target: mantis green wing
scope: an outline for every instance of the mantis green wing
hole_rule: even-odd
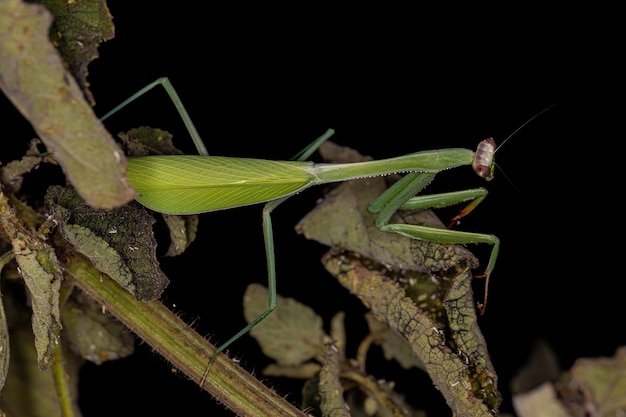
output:
[[[182,215],[202,213],[265,202],[292,195],[314,184],[316,176],[310,171],[314,163],[297,161],[269,161],[257,159],[191,155],[159,155],[135,158],[129,158],[128,177],[131,184],[139,193],[138,202],[157,212]]]

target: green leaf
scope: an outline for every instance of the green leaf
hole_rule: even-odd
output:
[[[67,70],[58,52],[47,38],[52,17],[43,5],[24,3],[18,0],[5,0],[0,3],[0,31],[3,35],[0,44],[0,87],[15,106],[30,123],[48,149],[61,166],[70,181],[89,205],[101,208],[119,207],[131,201],[137,194],[129,185],[125,176],[127,164],[125,156],[93,112],[73,77]]]
[[[249,332],[256,339],[265,355],[276,360],[279,365],[286,366],[300,365],[313,358],[323,354],[323,340],[325,336],[322,326],[322,319],[310,308],[293,299],[277,296],[277,309]],[[267,308],[269,296],[267,288],[258,284],[249,284],[244,297],[244,315],[248,323],[255,319]]]

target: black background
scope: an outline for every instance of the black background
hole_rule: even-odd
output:
[[[152,2],[110,2],[117,37],[100,47],[100,57],[90,65],[89,79],[99,116],[157,77],[170,77],[213,155],[287,159],[331,126],[336,132],[333,140],[379,159],[420,150],[451,147],[475,147],[480,140],[492,136],[499,142],[540,110],[557,104],[516,134],[497,155],[497,162],[510,181],[499,171],[488,187],[491,195],[458,227],[462,230],[497,234],[503,243],[491,283],[489,307],[480,321],[505,399],[500,411],[511,411],[509,382],[526,360],[534,340],[544,339],[553,347],[565,370],[579,357],[611,356],[626,338],[621,327],[612,324],[624,318],[617,286],[623,277],[618,253],[622,216],[615,190],[622,188],[620,165],[612,162],[617,153],[615,135],[607,129],[617,112],[609,102],[572,95],[572,89],[559,88],[583,81],[555,63],[565,47],[556,37],[536,39],[521,31],[518,36],[498,43],[499,31],[478,24],[449,36],[455,25],[425,28],[425,17],[410,20],[400,10],[387,19],[375,10],[351,11],[261,10],[230,11],[156,5]],[[261,206],[201,215],[199,238],[185,254],[161,263],[171,281],[163,300],[216,342],[225,340],[242,327],[241,298],[248,282],[265,283],[265,265],[260,220]],[[139,344],[135,356],[98,366],[86,365],[81,375],[80,404],[85,417],[112,415],[218,415],[224,408],[178,373],[147,346]],[[360,315],[366,310],[324,271],[318,260],[327,248],[296,235],[292,227],[314,205],[322,190],[311,189],[280,206],[274,214],[279,293],[313,306],[328,321],[337,310],[349,310],[348,326],[358,335],[365,331]],[[177,145],[189,153],[195,152],[173,107],[163,91],[154,91],[105,123],[112,134],[142,124],[173,131]],[[448,415],[447,406],[422,372],[403,373],[398,388],[416,405],[436,415]],[[453,190],[484,185],[466,168],[440,175],[427,191]],[[243,366],[258,373],[268,363],[253,340],[246,336],[232,346],[231,352],[242,360]],[[274,378],[267,382],[297,402],[298,383]],[[484,265],[490,248],[471,245]],[[385,376],[393,366],[378,362],[371,370]],[[3,113],[17,120],[20,116],[2,98]],[[482,282],[476,282],[476,295],[482,294]]]

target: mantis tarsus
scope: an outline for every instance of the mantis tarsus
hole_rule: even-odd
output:
[[[183,215],[203,213],[265,202],[262,214],[268,276],[269,300],[267,310],[218,347],[210,363],[225,349],[269,315],[276,307],[276,280],[271,213],[279,205],[291,196],[312,186],[366,177],[402,173],[407,174],[369,205],[369,211],[376,215],[375,222],[379,229],[411,238],[446,244],[486,243],[492,245],[489,261],[481,277],[485,278],[484,300],[478,303],[479,310],[483,313],[487,302],[489,278],[494,268],[500,245],[499,239],[494,235],[433,228],[415,225],[388,223],[397,210],[419,209],[441,207],[469,201],[468,205],[453,219],[451,225],[471,212],[487,195],[487,189],[481,188],[431,195],[418,196],[419,192],[441,171],[470,164],[478,176],[488,181],[493,178],[495,165],[494,158],[496,148],[494,140],[490,138],[480,142],[475,152],[467,149],[455,148],[423,151],[388,159],[346,164],[314,163],[305,161],[321,144],[332,136],[334,131],[330,129],[300,152],[292,161],[275,161],[258,159],[209,156],[195,127],[175,90],[167,78],[160,78],[134,94],[100,119],[105,119],[156,86],[163,85],[184,122],[197,148],[200,155],[160,155],[129,158],[127,176],[131,185],[139,194],[137,201],[150,209],[161,213]],[[529,120],[515,132],[544,111]]]

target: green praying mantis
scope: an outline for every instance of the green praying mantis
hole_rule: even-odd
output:
[[[375,215],[375,224],[382,231],[396,233],[411,239],[418,239],[443,244],[475,244],[482,243],[493,245],[484,273],[478,276],[485,279],[484,300],[478,303],[479,310],[483,313],[487,303],[489,279],[494,269],[501,242],[495,235],[434,228],[416,225],[388,223],[396,211],[443,207],[470,201],[451,221],[451,226],[471,212],[487,196],[487,190],[483,187],[432,195],[418,195],[422,189],[432,181],[439,172],[470,164],[478,176],[489,182],[494,176],[496,145],[492,138],[481,141],[475,151],[457,148],[423,151],[393,158],[354,163],[313,163],[305,160],[335,133],[331,128],[302,150],[293,160],[281,161],[245,158],[210,156],[178,95],[167,78],[160,78],[138,91],[102,117],[103,121],[156,86],[163,86],[176,108],[198,149],[199,155],[159,155],[128,158],[127,176],[131,185],[138,193],[137,201],[148,208],[160,213],[181,215],[198,214],[261,203],[265,203],[261,214],[266,256],[269,294],[268,307],[255,319],[218,347],[209,364],[231,344],[258,324],[276,308],[276,275],[271,214],[274,209],[290,197],[312,186],[369,177],[401,173],[406,174],[369,205],[369,211]],[[540,114],[546,111],[549,107],[534,116],[512,133],[505,141]],[[208,373],[208,367],[201,384]]]

